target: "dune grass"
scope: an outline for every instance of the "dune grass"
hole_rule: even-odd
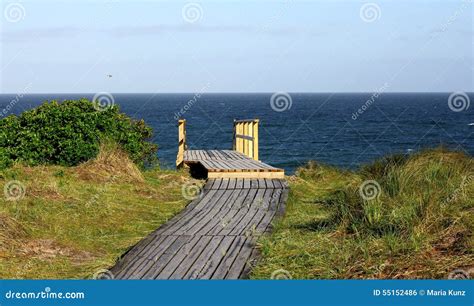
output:
[[[294,279],[306,279],[391,278],[410,279],[419,278],[430,279],[447,278],[450,272],[457,269],[474,272],[474,162],[472,158],[461,153],[437,149],[419,153],[411,156],[398,155],[385,158],[363,167],[357,172],[343,171],[313,162],[298,170],[296,175],[289,178],[291,188],[285,218],[276,222],[273,234],[259,240],[263,258],[252,272],[252,279],[269,279],[273,272],[283,270]]]
[[[156,170],[140,171],[124,152],[115,147],[102,146],[99,156],[95,159],[76,167],[44,166],[31,167],[16,165],[0,172],[0,186],[5,187],[5,192],[0,199],[0,278],[64,279],[89,278],[100,269],[110,267],[123,252],[180,211],[188,201],[181,195],[181,185],[190,178],[185,172]]]

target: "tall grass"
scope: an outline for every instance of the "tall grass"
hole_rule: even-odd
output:
[[[74,167],[52,166],[36,166],[32,167],[19,164],[0,171],[0,186],[2,190],[10,182],[15,181],[24,186],[24,195],[15,200],[9,200],[3,194],[0,198],[0,278],[32,278],[36,279],[53,278],[89,278],[98,270],[110,267],[121,254],[152,231],[170,219],[185,206],[188,201],[181,195],[181,185],[190,178],[185,172],[154,170],[141,171],[122,149],[112,143],[101,146],[100,152],[96,158]]]
[[[286,219],[279,222],[273,235],[261,241],[264,259],[254,272],[255,278],[269,278],[272,269],[284,268],[298,278],[444,278],[452,270],[458,268],[470,269],[474,267],[474,243],[473,239],[474,221],[474,163],[472,158],[462,153],[437,149],[408,156],[396,155],[381,159],[363,167],[357,172],[341,172],[336,169],[311,163],[298,171],[298,175],[290,181],[291,191]]]

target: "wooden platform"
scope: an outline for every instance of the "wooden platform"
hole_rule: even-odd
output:
[[[284,170],[271,166],[260,161],[255,160],[239,152],[232,150],[186,150],[184,153],[184,164],[189,166],[198,163],[207,170],[207,178],[245,178],[268,179],[284,179]]]
[[[278,179],[243,179],[225,178],[208,180],[201,195],[193,201],[179,214],[145,238],[127,252],[110,271],[116,279],[229,279],[246,278],[257,256],[256,240],[259,236],[270,230],[272,220],[283,213],[288,193],[286,181]],[[230,164],[222,163],[233,153],[226,151],[188,151],[188,161],[209,161],[210,169],[221,169]],[[258,169],[271,169],[267,164],[260,163]],[[245,163],[239,163],[243,169],[254,169]],[[247,160],[235,155],[235,160]]]

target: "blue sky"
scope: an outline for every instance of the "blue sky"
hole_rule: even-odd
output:
[[[384,86],[389,91],[474,91],[473,72],[473,3],[460,0],[354,1],[138,1],[2,1],[1,32],[1,93],[32,92],[36,93],[159,92],[371,92]],[[19,15],[13,15],[11,3],[20,3]]]

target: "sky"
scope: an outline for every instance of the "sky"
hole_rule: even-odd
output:
[[[388,92],[435,92],[474,91],[474,55],[473,0],[321,1],[91,1],[84,0],[54,1],[24,0],[9,1],[1,0],[2,8],[0,35],[0,93],[92,93],[101,92],[124,93],[214,92],[371,92],[383,89]]]

